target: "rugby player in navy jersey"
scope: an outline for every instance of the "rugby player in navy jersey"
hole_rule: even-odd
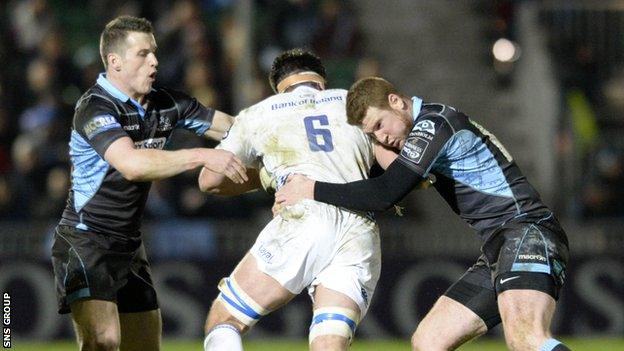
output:
[[[55,231],[52,255],[60,313],[71,313],[80,350],[156,350],[160,349],[161,317],[140,232],[140,222],[152,180],[162,179],[200,167],[225,175],[237,184],[248,180],[244,166],[232,153],[222,150],[200,148],[171,151],[162,150],[175,128],[183,128],[219,141],[232,123],[231,116],[204,106],[186,94],[163,88],[152,88],[157,72],[156,44],[151,23],[143,18],[122,16],[108,23],[101,34],[99,50],[106,70],[76,104],[70,141],[71,173],[72,184],[61,220]]]
[[[507,344],[511,350],[561,351],[570,349],[550,335],[550,326],[559,292],[564,282],[568,253],[567,237],[554,215],[542,202],[538,194],[522,174],[511,156],[492,134],[464,114],[447,105],[425,103],[418,97],[410,98],[398,92],[393,85],[381,78],[372,77],[360,80],[350,88],[347,99],[347,113],[350,124],[357,125],[381,144],[396,150],[398,154],[384,174],[376,178],[343,184],[315,182],[300,175],[291,176],[289,182],[276,193],[276,206],[288,206],[306,198],[356,210],[383,210],[391,207],[428,177],[436,180],[432,184],[454,211],[476,230],[482,241],[481,255],[473,266],[441,296],[418,326],[412,338],[413,350],[451,350],[482,334],[502,321]]]

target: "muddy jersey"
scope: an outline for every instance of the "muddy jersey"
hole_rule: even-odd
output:
[[[151,182],[130,182],[103,158],[108,147],[118,138],[129,137],[133,140],[136,148],[163,149],[167,144],[174,128],[183,128],[202,135],[210,128],[215,111],[202,105],[188,95],[168,89],[153,89],[146,97],[145,107],[130,98],[115,87],[101,73],[96,84],[87,91],[76,104],[69,146],[72,169],[71,174],[71,187],[66,205],[60,224],[73,226],[79,229],[102,233],[129,236],[139,236],[140,221],[144,209]]]
[[[494,135],[464,114],[447,105],[422,103],[421,99],[414,97],[413,102],[414,127],[409,134],[401,151],[398,160],[422,177],[432,174],[435,178],[434,186],[454,211],[473,227],[484,235],[512,218],[539,215],[548,212],[535,189],[531,186],[514,161],[512,157]]]
[[[345,104],[347,91],[340,89],[318,90],[304,85],[289,93],[277,94],[241,112],[227,135],[221,142],[219,147],[235,153],[248,166],[265,169],[266,175],[279,187],[289,174],[299,173],[316,180],[338,183],[344,183],[367,178],[369,170],[374,161],[371,139],[358,128],[347,123]]]

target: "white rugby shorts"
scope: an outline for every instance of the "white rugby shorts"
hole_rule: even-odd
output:
[[[262,230],[250,251],[256,259],[259,269],[275,279],[285,288],[294,294],[298,294],[306,287],[311,297],[316,285],[321,284],[325,287],[345,294],[360,306],[360,319],[365,315],[374,292],[380,274],[381,260],[379,229],[375,222],[361,214],[345,210],[311,200],[304,200],[299,203],[284,209]]]

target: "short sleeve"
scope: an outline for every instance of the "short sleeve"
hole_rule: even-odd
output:
[[[214,108],[209,108],[204,106],[194,98],[184,93],[172,90],[167,90],[166,93],[170,95],[173,99],[179,112],[179,118],[176,124],[176,128],[181,128],[189,130],[201,136],[211,127],[215,112]]]
[[[407,138],[404,145],[399,154],[398,160],[421,176],[426,177],[436,161],[444,151],[446,143],[454,134],[453,129],[445,118],[437,114],[431,114],[420,117]]]
[[[73,126],[74,130],[103,158],[108,147],[116,140],[122,137],[128,136],[122,127],[118,119],[119,115],[113,103],[104,99],[95,96],[91,96],[81,101],[76,108],[74,113]]]

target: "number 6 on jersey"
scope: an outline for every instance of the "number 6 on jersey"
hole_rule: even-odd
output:
[[[324,126],[328,126],[328,117],[325,115],[319,115],[317,116],[309,116],[304,118],[304,122],[308,141],[311,151],[319,151],[328,152],[333,151],[334,148],[331,134],[329,129],[322,127]]]

